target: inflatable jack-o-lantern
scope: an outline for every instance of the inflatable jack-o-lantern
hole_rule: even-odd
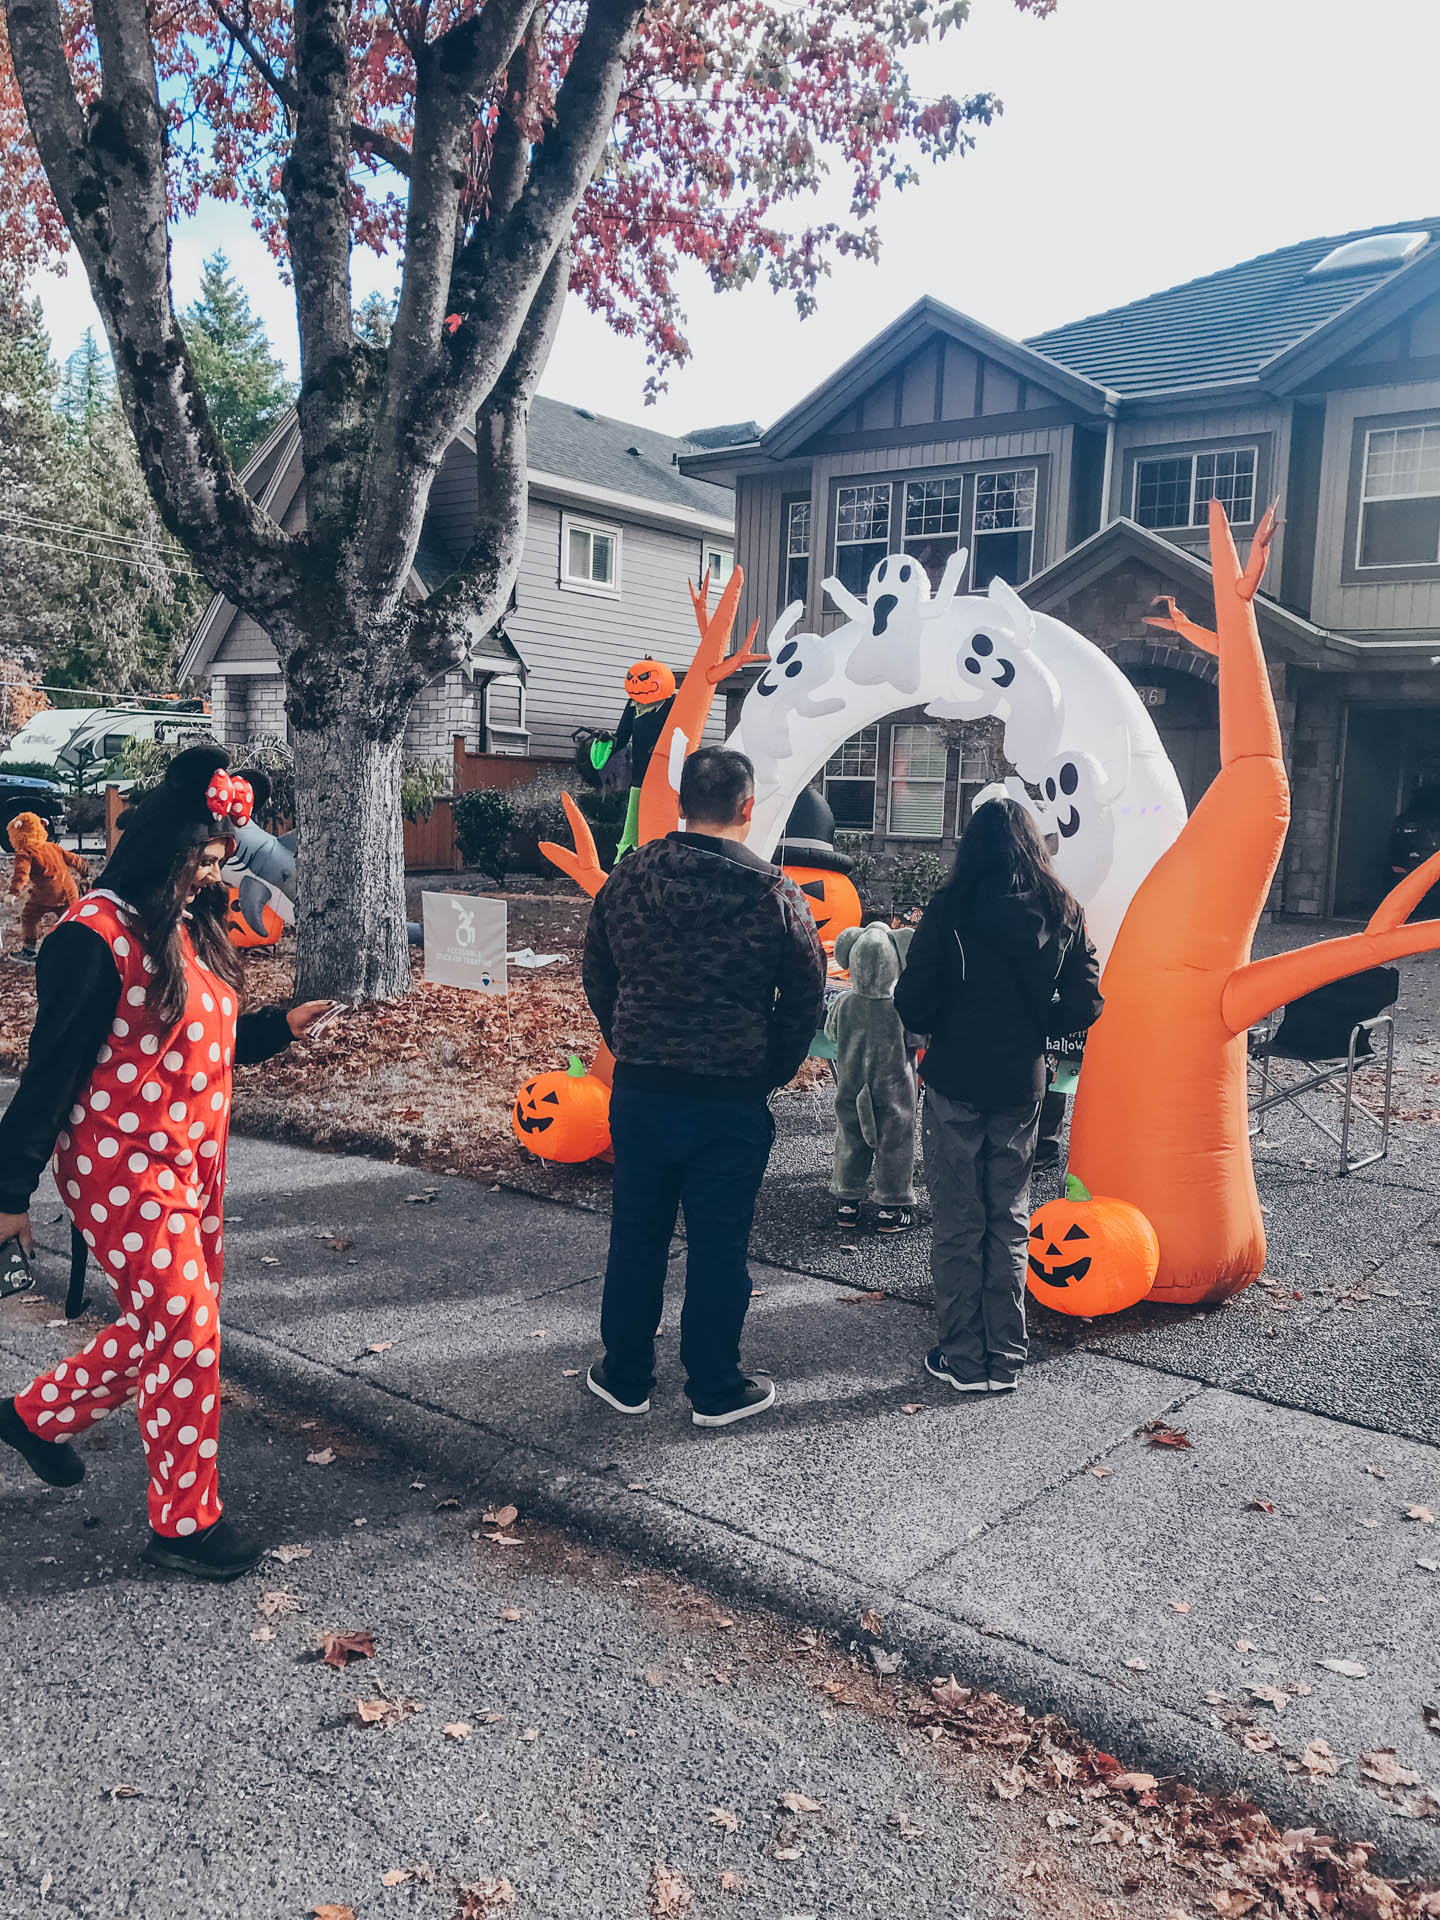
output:
[[[224,922],[225,930],[230,943],[238,949],[246,950],[276,946],[285,931],[285,925],[275,909],[267,900],[260,905],[261,928],[257,931],[247,918],[241,905],[239,889],[232,887],[228,889],[230,902]]]
[[[520,1144],[538,1157],[562,1163],[579,1163],[602,1155],[610,1146],[609,1114],[610,1090],[587,1071],[577,1056],[571,1056],[568,1070],[550,1072],[533,1077],[522,1086],[512,1110],[512,1130]]]
[[[820,938],[827,947],[832,946],[839,933],[847,927],[859,927],[863,916],[862,903],[853,883],[845,873],[786,864],[784,871],[800,889],[815,920]]]
[[[629,699],[641,706],[649,706],[668,699],[677,691],[674,672],[666,665],[652,658],[646,658],[631,664],[625,678],[625,691]]]
[[[1042,1206],[1032,1217],[1028,1247],[1027,1284],[1033,1298],[1061,1313],[1085,1317],[1118,1312],[1149,1294],[1159,1269],[1160,1249],[1156,1232],[1141,1210],[1121,1199],[1091,1196],[1079,1180],[1070,1175],[1064,1195]]]

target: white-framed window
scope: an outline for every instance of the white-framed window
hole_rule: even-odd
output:
[[[812,534],[812,503],[809,496],[786,498],[782,504],[782,525],[784,566],[782,580],[781,606],[808,601]]]
[[[872,570],[886,555],[889,549],[892,485],[889,481],[839,486],[836,496],[835,575],[856,596],[863,596]]]
[[[1435,565],[1440,562],[1440,428],[1440,424],[1372,429],[1366,435],[1361,495],[1357,562],[1360,567]]]
[[[734,554],[731,548],[707,544],[703,551],[702,579],[708,573],[712,593],[722,590],[734,569]]]
[[[562,520],[561,541],[561,587],[618,598],[620,591],[621,531],[618,527],[565,515]]]
[[[995,780],[998,771],[993,763],[989,744],[983,737],[963,739],[959,751],[958,786],[956,816],[956,832],[957,836],[965,829],[975,794]]]
[[[944,828],[944,803],[947,750],[946,740],[938,727],[921,724],[894,725],[891,736],[888,832],[894,836],[913,838],[942,838]]]
[[[1037,469],[1030,467],[981,472],[975,478],[974,522],[971,543],[971,589],[981,591],[996,576],[1015,586],[1027,580],[1032,569],[1037,476]]]
[[[1257,448],[1248,447],[1136,460],[1134,472],[1132,512],[1139,525],[1155,530],[1201,527],[1207,523],[1210,499],[1219,497],[1232,524],[1248,524],[1255,519]]]
[[[523,756],[528,752],[529,735],[526,723],[524,687],[517,677],[507,675],[493,677],[485,684],[483,696],[483,716],[485,731],[485,750],[493,754]]]
[[[871,725],[853,736],[826,763],[824,770],[824,795],[834,815],[837,831],[871,833],[874,829],[875,801],[879,735],[878,725]]]
[[[938,586],[947,561],[960,545],[963,501],[963,480],[959,475],[907,482],[905,488],[903,535],[904,550],[918,559],[925,568],[932,588]]]

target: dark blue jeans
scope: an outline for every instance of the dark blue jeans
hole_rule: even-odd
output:
[[[767,1105],[760,1101],[726,1102],[615,1087],[610,1114],[614,1162],[612,1227],[600,1322],[608,1375],[615,1390],[627,1399],[643,1400],[654,1383],[654,1339],[661,1320],[667,1263],[679,1206],[683,1203],[688,1245],[685,1296],[681,1322],[681,1357],[691,1403],[700,1411],[717,1411],[740,1384],[739,1345],[751,1289],[746,1256],[756,1200],[774,1139],[774,1124]]]

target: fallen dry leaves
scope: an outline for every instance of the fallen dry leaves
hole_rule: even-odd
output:
[[[373,1637],[369,1632],[361,1630],[348,1632],[326,1632],[321,1639],[321,1659],[324,1664],[342,1669],[354,1662],[375,1657],[376,1649]]]
[[[333,1464],[337,1456],[333,1448],[328,1446],[320,1450],[307,1454],[306,1459],[308,1464],[321,1467]]]
[[[458,1722],[444,1723],[441,1729],[443,1736],[453,1741],[460,1742],[469,1738],[472,1729],[470,1723]]]
[[[1415,1504],[1405,1509],[1404,1518],[1409,1521],[1425,1525],[1434,1525],[1436,1521],[1435,1513],[1431,1508],[1425,1505]]]
[[[323,1903],[308,1910],[315,1920],[357,1920],[354,1910],[347,1905],[332,1903]]]
[[[312,1549],[304,1545],[293,1544],[278,1546],[270,1550],[269,1556],[284,1565],[288,1565],[311,1555]]]
[[[788,1791],[780,1796],[779,1805],[787,1811],[796,1814],[814,1814],[823,1811],[821,1803],[797,1791]]]
[[[506,1878],[488,1878],[477,1882],[462,1884],[457,1889],[457,1906],[454,1920],[489,1920],[514,1904],[516,1896],[514,1886]]]
[[[1350,1658],[1326,1658],[1317,1663],[1323,1668],[1338,1675],[1351,1678],[1365,1678],[1370,1670],[1363,1664]]]
[[[378,1697],[356,1699],[355,1714],[357,1723],[363,1726],[391,1727],[399,1724],[420,1710],[422,1702],[401,1697],[376,1696]]]
[[[1141,1430],[1146,1435],[1151,1446],[1176,1450],[1191,1450],[1192,1445],[1185,1431],[1174,1428],[1159,1419],[1147,1423]]]
[[[502,1530],[508,1529],[518,1518],[518,1508],[511,1503],[498,1508],[484,1512],[482,1518],[484,1524],[496,1526]]]
[[[673,1920],[673,1917],[689,1914],[693,1908],[693,1893],[680,1873],[657,1861],[652,1867],[647,1888],[647,1902],[649,1914],[656,1920]]]
[[[403,1867],[393,1868],[381,1874],[380,1879],[381,1886],[392,1887],[412,1882],[418,1882],[422,1884],[433,1884],[436,1877],[433,1867],[427,1862],[420,1861]]]
[[[743,1891],[743,1884],[738,1874],[728,1870],[720,1874],[720,1890],[725,1893],[737,1894]]]
[[[293,1594],[283,1590],[272,1590],[261,1594],[256,1603],[257,1610],[266,1620],[300,1612],[300,1602]]]

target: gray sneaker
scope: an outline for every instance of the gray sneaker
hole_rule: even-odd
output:
[[[745,1380],[732,1399],[715,1405],[711,1410],[702,1411],[699,1407],[692,1409],[692,1422],[699,1427],[724,1427],[764,1411],[775,1405],[776,1389],[773,1380],[762,1378]]]

